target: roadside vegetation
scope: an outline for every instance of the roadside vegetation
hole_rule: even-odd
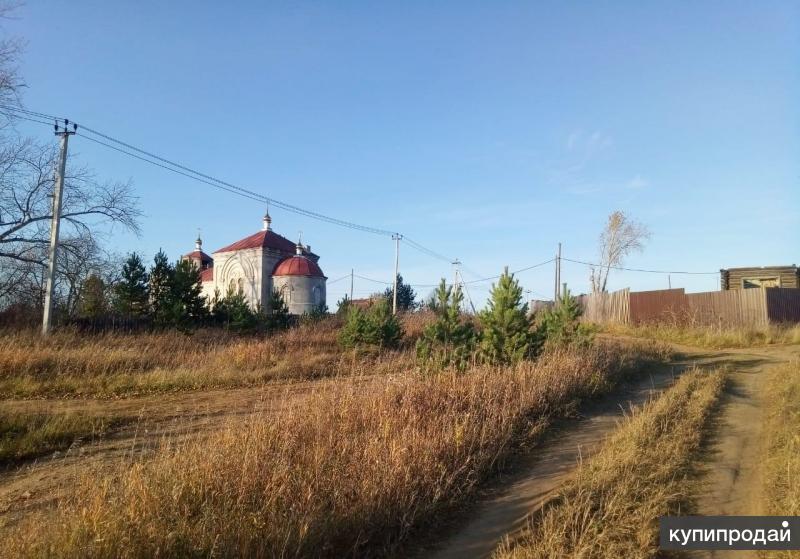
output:
[[[330,376],[363,373],[367,367],[374,373],[403,367],[410,358],[400,351],[371,355],[359,355],[357,361],[337,344],[338,321],[332,317],[321,321],[309,322],[271,336],[255,335],[245,336],[216,330],[200,330],[189,336],[173,330],[136,334],[112,333],[87,335],[71,330],[60,330],[43,339],[35,330],[0,332],[0,396],[7,398],[77,397],[118,397],[149,393],[258,385],[277,380],[305,380]],[[421,328],[414,323],[425,318],[409,319],[409,331],[414,332]]]
[[[515,541],[506,543],[495,554],[496,559],[517,559],[565,557],[599,558],[616,557],[650,557],[656,554],[658,546],[658,516],[685,513],[691,509],[690,496],[697,483],[693,477],[693,465],[701,445],[704,432],[720,398],[725,382],[724,372],[719,370],[710,372],[697,369],[685,373],[659,398],[632,412],[592,459],[579,465],[574,478],[531,519],[528,529]]]
[[[603,325],[602,330],[608,333],[655,339],[698,347],[717,349],[734,348],[742,348],[780,344],[800,344],[800,325],[788,326],[772,326],[761,328],[742,328],[707,326],[681,326],[670,324],[655,324],[631,326],[630,325]]]
[[[762,491],[766,515],[791,516],[800,516],[800,362],[796,361],[775,367],[770,370],[764,400],[766,406],[763,430],[764,436]],[[764,553],[764,557],[791,557],[798,552],[776,552]]]
[[[481,482],[498,469],[515,448],[538,437],[549,420],[573,408],[578,400],[607,392],[623,378],[666,357],[659,345],[634,346],[603,345],[550,349],[536,361],[523,361],[512,366],[477,366],[464,372],[446,371],[433,375],[378,376],[365,384],[346,378],[311,396],[302,409],[291,408],[270,416],[236,421],[207,439],[164,445],[151,461],[122,465],[115,476],[88,473],[72,496],[63,500],[55,513],[30,518],[3,542],[2,556],[50,555],[96,557],[189,556],[227,555],[248,556],[356,556],[395,549],[415,530],[436,521],[442,512],[463,502]]]
[[[65,450],[78,441],[103,435],[113,428],[123,423],[126,419],[120,418],[109,419],[87,416],[75,413],[63,414],[43,414],[11,413],[0,410],[0,466],[11,464],[24,460],[46,455],[55,451]]]

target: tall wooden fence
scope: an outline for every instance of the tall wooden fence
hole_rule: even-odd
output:
[[[615,292],[582,296],[580,300],[584,310],[584,320],[601,323],[639,324],[643,323],[664,322],[684,324],[739,326],[764,326],[768,324],[800,322],[800,289],[774,288],[752,289],[709,292],[687,294],[681,289],[635,292],[625,289]]]

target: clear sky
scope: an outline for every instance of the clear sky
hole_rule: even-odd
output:
[[[551,258],[560,240],[566,257],[594,260],[599,232],[609,212],[620,208],[649,226],[653,236],[644,252],[627,259],[630,267],[699,271],[747,265],[800,264],[800,4],[793,2],[372,2],[28,1],[1,30],[28,40],[20,69],[28,85],[23,98],[28,109],[64,116],[236,184],[321,213],[403,233],[434,250],[465,262],[467,280],[520,268]],[[162,246],[173,259],[190,250],[199,227],[208,253],[260,229],[263,206],[114,153],[77,137],[71,143],[72,153],[104,178],[134,181],[145,214],[140,238],[119,234],[110,241],[115,250],[152,254]],[[293,240],[301,229],[331,281],[351,272],[390,282],[395,254],[392,240],[340,228],[272,208],[273,228]],[[452,273],[450,265],[401,246],[401,271],[410,283],[428,284]],[[665,274],[615,273],[610,288],[654,289],[668,286]],[[553,295],[551,265],[518,275],[533,298]],[[695,291],[717,289],[718,276],[672,276],[672,285]],[[588,270],[565,262],[562,276],[577,293],[588,290]],[[329,285],[329,305],[350,288],[347,280]],[[49,130],[35,125],[24,129],[46,141],[56,141]],[[356,297],[382,287],[357,279]],[[472,297],[483,300],[490,283],[473,285]]]

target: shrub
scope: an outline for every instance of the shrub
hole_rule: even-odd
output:
[[[579,321],[583,311],[577,300],[565,286],[562,295],[553,308],[543,311],[540,323],[545,333],[548,344],[562,345],[583,344],[589,343],[593,337],[593,330],[587,325],[583,324]]]
[[[541,330],[535,328],[528,314],[527,305],[522,303],[522,289],[518,282],[506,269],[496,285],[493,285],[487,308],[478,315],[482,330],[480,352],[484,361],[493,364],[508,364],[535,357],[541,350],[543,343],[543,336]]]
[[[219,298],[217,291],[214,298],[211,316],[213,322],[227,329],[237,331],[246,331],[255,329],[259,324],[259,314],[252,310],[241,289],[235,292],[230,288],[224,298]]]
[[[418,360],[423,368],[430,370],[441,370],[448,367],[453,367],[461,371],[465,369],[474,353],[476,338],[476,333],[471,323],[463,320],[460,311],[463,296],[459,288],[448,287],[443,278],[434,295],[436,300],[435,307],[436,321],[424,328],[422,337],[417,341],[416,350]]]
[[[383,347],[396,347],[402,337],[403,333],[400,323],[392,313],[388,302],[384,299],[379,299],[366,312],[360,308],[356,307],[351,308],[347,316],[347,320],[339,335],[339,342],[343,347],[352,348],[367,345]]]

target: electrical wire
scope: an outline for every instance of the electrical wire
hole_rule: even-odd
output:
[[[602,265],[579,260],[577,260],[561,257],[561,259],[568,262],[580,264],[588,266],[608,268],[616,270],[647,273],[668,274],[704,275],[716,275],[720,273],[718,271],[712,272],[677,271],[652,270],[646,269],[627,268],[623,267]]]

